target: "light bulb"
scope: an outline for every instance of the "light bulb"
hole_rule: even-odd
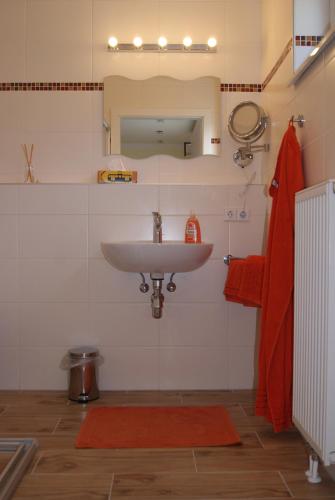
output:
[[[136,48],[140,48],[142,46],[143,42],[141,37],[137,36],[133,39],[133,44]]]
[[[162,36],[160,36],[158,40],[158,44],[161,48],[165,48],[166,47],[168,42],[167,41],[166,37]]]
[[[187,36],[183,39],[183,43],[184,47],[188,48],[191,47],[192,43],[192,38],[188,36]]]
[[[118,39],[115,37],[113,36],[108,39],[108,46],[111,48],[116,48],[118,44]]]
[[[216,47],[217,43],[217,40],[213,37],[211,37],[209,38],[207,43],[210,48],[212,48]]]

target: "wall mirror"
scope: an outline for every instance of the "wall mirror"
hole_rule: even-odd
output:
[[[326,47],[335,37],[335,0],[294,0],[294,30],[293,28],[294,36],[294,54],[293,58],[294,62],[294,74],[293,83],[299,79],[309,66],[313,63]]]
[[[266,128],[268,119],[262,107],[251,101],[244,101],[236,106],[232,111],[229,117],[228,124],[228,129],[233,139],[239,143],[245,144],[244,146],[239,148],[237,152],[233,155],[234,162],[239,166],[243,168],[249,165],[253,161],[253,152],[268,151],[269,147],[267,144],[263,145],[258,145],[252,146],[263,134]]]
[[[221,119],[221,102],[220,79],[216,77],[204,77],[189,81],[184,81],[162,76],[155,77],[145,80],[133,80],[119,76],[109,76],[104,79],[104,109],[105,155],[122,155],[138,159],[160,154],[169,155],[183,159],[192,158],[203,155],[220,155]]]

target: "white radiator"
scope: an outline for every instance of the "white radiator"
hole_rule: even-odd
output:
[[[293,398],[293,422],[327,466],[334,462],[335,458],[335,193],[335,181],[329,181],[297,193],[296,198],[295,263],[295,318],[294,341]]]

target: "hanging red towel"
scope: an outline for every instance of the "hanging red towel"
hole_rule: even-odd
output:
[[[278,432],[292,425],[292,376],[293,354],[293,297],[294,275],[294,222],[295,192],[304,188],[300,147],[297,140],[294,126],[291,122],[283,138],[279,153],[275,174],[270,187],[270,194],[273,198],[266,258],[262,303],[261,334],[259,358],[259,383],[256,401],[256,415],[263,415],[273,424],[274,430]]]
[[[255,307],[260,307],[261,303],[263,280],[265,258],[261,256],[249,256],[245,259],[233,259],[230,261],[227,279],[224,290],[226,300],[243,304],[244,306]]]

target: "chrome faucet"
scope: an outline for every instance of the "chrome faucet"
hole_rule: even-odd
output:
[[[162,220],[161,215],[157,212],[152,212],[153,218],[153,242],[156,243],[162,243]]]

